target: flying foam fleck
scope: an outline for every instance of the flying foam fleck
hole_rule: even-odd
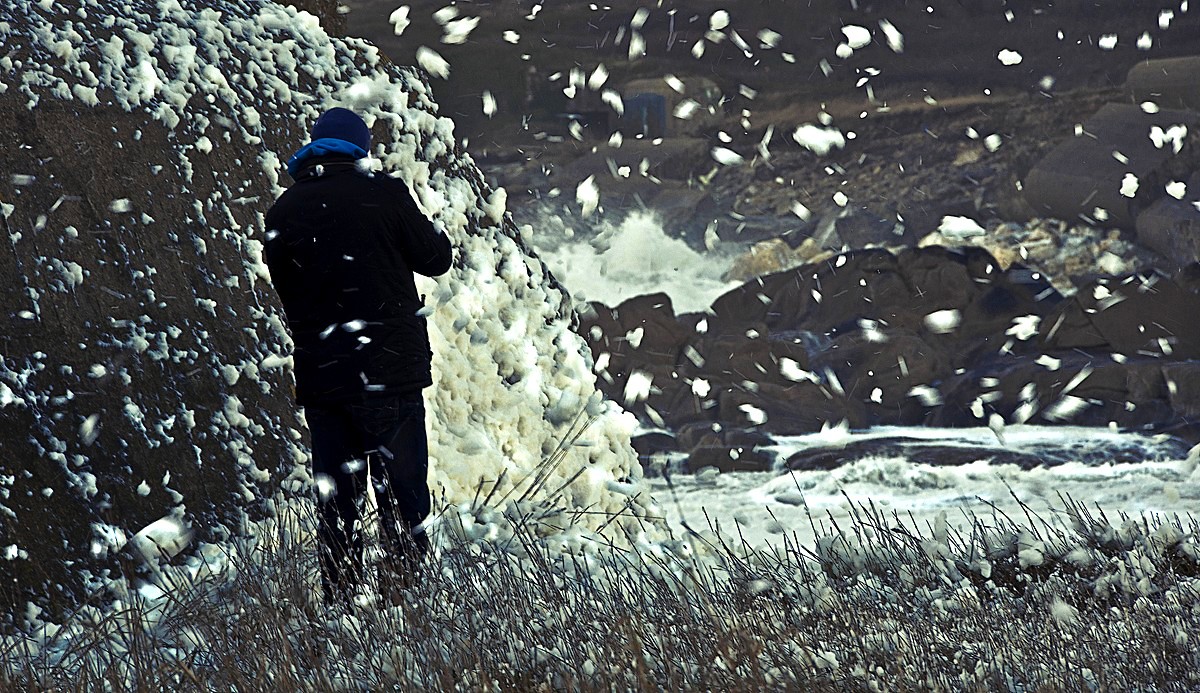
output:
[[[448,22],[445,26],[445,33],[441,39],[444,44],[453,45],[460,45],[466,43],[470,33],[476,28],[480,20],[480,17],[467,17]]]
[[[744,157],[736,152],[724,147],[714,147],[711,151],[711,155],[714,160],[723,165],[736,165],[744,162]]]
[[[449,64],[439,53],[425,46],[420,46],[416,52],[416,58],[419,65],[432,76],[444,79],[448,79],[450,72],[450,68]]]
[[[770,29],[763,29],[758,32],[757,37],[759,40],[762,48],[769,49],[777,47],[782,39],[782,35]]]
[[[644,371],[635,371],[630,374],[623,393],[624,404],[629,405],[638,402],[645,401],[649,397],[652,384],[652,376]]]
[[[1128,198],[1134,198],[1136,195],[1139,188],[1139,181],[1137,176],[1132,173],[1127,173],[1122,180],[1120,190],[1120,194]]]
[[[798,127],[792,134],[793,139],[799,144],[820,156],[824,156],[835,147],[840,149],[845,147],[846,139],[842,132],[834,128],[823,128],[807,123]]]
[[[585,216],[590,216],[597,208],[599,204],[599,189],[595,181],[595,176],[593,175],[587,178],[577,186],[576,195],[576,200],[581,204],[581,213]]]
[[[1005,66],[1014,66],[1020,64],[1024,58],[1019,52],[1009,49],[1002,49],[997,55],[998,60]]]
[[[846,38],[846,45],[853,50],[864,48],[871,43],[872,37],[869,29],[856,25],[847,25],[842,27],[841,31]]]
[[[936,333],[941,334],[952,332],[958,328],[963,320],[960,311],[953,309],[947,309],[933,312],[927,315],[924,319],[924,323],[929,330]]]
[[[409,6],[405,5],[400,7],[393,11],[389,17],[389,21],[393,26],[394,32],[397,36],[402,35],[407,28],[412,23],[409,16],[410,10]]]
[[[904,38],[900,31],[887,19],[883,19],[879,21],[879,25],[885,36],[888,45],[891,50],[896,53],[902,53],[904,49]]]

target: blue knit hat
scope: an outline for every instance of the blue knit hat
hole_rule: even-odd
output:
[[[366,151],[370,150],[371,135],[369,129],[363,119],[352,111],[339,107],[334,107],[322,114],[317,120],[312,129],[311,137],[313,141],[329,138],[337,139],[352,143]]]

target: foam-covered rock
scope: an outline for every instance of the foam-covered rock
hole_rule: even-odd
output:
[[[10,607],[25,599],[63,607],[101,582],[108,559],[138,530],[162,516],[174,516],[207,541],[238,530],[257,514],[271,512],[276,494],[303,493],[308,485],[306,432],[291,397],[290,340],[262,258],[263,214],[286,183],[282,162],[305,140],[312,121],[327,107],[342,104],[363,114],[374,134],[373,163],[408,179],[421,206],[455,241],[457,260],[448,275],[419,284],[427,297],[436,386],[426,391],[430,415],[431,487],[449,503],[471,501],[480,485],[519,495],[539,477],[542,498],[563,507],[587,506],[597,528],[630,499],[611,490],[641,476],[629,439],[632,419],[596,396],[590,355],[572,329],[568,299],[540,261],[529,252],[505,210],[505,192],[487,187],[417,72],[394,65],[362,40],[330,38],[315,15],[261,0],[18,2],[0,8],[0,118],[0,225],[8,251],[0,254],[0,543]],[[576,421],[597,417],[578,445],[568,446],[551,469],[539,469]]]

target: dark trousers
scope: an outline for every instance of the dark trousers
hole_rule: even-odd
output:
[[[411,395],[365,395],[356,402],[306,407],[305,412],[312,438],[313,470],[318,485],[319,539],[321,544],[323,589],[327,603],[337,596],[348,597],[363,574],[363,540],[354,527],[362,512],[369,472],[380,514],[380,537],[387,561],[394,565],[416,564],[426,552],[429,544],[425,533],[412,534],[412,530],[429,514],[431,501],[427,483],[428,455],[423,400],[419,392]]]

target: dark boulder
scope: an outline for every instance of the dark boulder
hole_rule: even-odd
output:
[[[759,449],[759,446],[772,444],[771,438],[760,432],[723,428],[716,430],[699,428],[693,432],[694,440],[687,450],[686,464],[688,471],[696,472],[707,467],[714,467],[723,472],[740,471],[767,471],[772,470],[776,457],[768,451]]]
[[[1173,109],[1189,109],[1200,112],[1200,56],[1186,56],[1173,58],[1140,61],[1129,70],[1126,80],[1125,89],[1133,103],[1152,102],[1164,108]]]
[[[659,431],[653,431],[633,436],[631,442],[634,449],[637,453],[639,462],[647,472],[655,472],[667,463],[671,455],[678,453],[678,444],[675,436],[667,432]]]
[[[1138,215],[1136,222],[1137,239],[1139,243],[1155,251],[1167,261],[1169,268],[1178,269],[1200,260],[1200,209],[1191,201],[1177,199],[1168,195],[1156,201]],[[1188,191],[1200,190],[1200,175],[1194,175],[1189,182]]]
[[[1132,229],[1139,212],[1159,198],[1168,182],[1181,173],[1183,179],[1193,171],[1197,155],[1193,136],[1181,140],[1182,149],[1176,154],[1173,144],[1153,141],[1148,135],[1155,127],[1162,133],[1182,124],[1191,132],[1200,121],[1200,112],[1164,109],[1149,114],[1136,104],[1108,104],[1085,122],[1080,134],[1059,144],[1030,170],[1024,181],[1025,197],[1038,214],[1063,219],[1083,218],[1097,223]],[[1128,185],[1129,175],[1137,180],[1136,191]]]

